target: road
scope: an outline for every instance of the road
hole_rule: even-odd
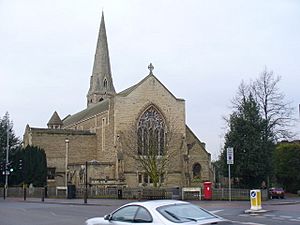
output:
[[[216,214],[232,221],[237,224],[260,225],[279,225],[300,224],[300,199],[292,200],[293,201],[285,200],[276,200],[278,199],[268,201],[263,205],[263,209],[267,211],[264,213],[255,213],[251,214],[245,213],[245,209],[250,209],[250,202],[236,202],[228,203],[224,202],[219,203],[206,203],[206,202],[198,204],[204,208]]]
[[[92,217],[105,215],[120,206],[130,201],[127,200],[89,200],[87,205],[83,204],[83,201],[79,199],[72,200],[54,199],[46,199],[45,202],[41,202],[40,199],[29,199],[25,202],[21,199],[9,198],[5,200],[0,199],[0,225],[78,225],[83,225],[85,220]],[[232,221],[236,224],[259,225],[275,225],[292,224],[290,225],[300,224],[300,199],[291,201],[287,200],[272,200],[263,204],[263,209],[267,209],[267,213],[255,214],[245,214],[244,211],[250,207],[249,202],[245,202],[195,201],[191,202]]]

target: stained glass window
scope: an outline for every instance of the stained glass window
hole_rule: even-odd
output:
[[[143,113],[138,122],[138,128],[137,132],[138,140],[138,154],[143,155],[153,154],[156,155],[163,155],[164,153],[165,139],[165,124],[164,120],[162,116],[155,107],[151,106]]]

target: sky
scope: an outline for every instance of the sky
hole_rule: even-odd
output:
[[[248,82],[257,78],[266,67],[282,78],[278,86],[295,109],[296,120],[294,131],[300,131],[298,108],[300,101],[300,1],[296,0],[189,0],[110,0],[106,1],[96,0],[0,0],[0,118],[8,111],[13,122],[16,135],[22,138],[26,124],[35,127],[45,127],[55,110],[63,118],[69,114],[74,114],[86,107],[86,100],[93,63],[102,10],[104,11],[113,80],[117,93],[137,83],[149,74],[147,67],[151,61],[154,66],[154,74],[176,97],[185,99],[186,109],[186,122],[201,141],[206,143],[206,148],[212,155],[212,159],[216,159],[221,150],[226,126],[223,118],[232,112],[231,101],[237,93],[238,87],[242,81]]]

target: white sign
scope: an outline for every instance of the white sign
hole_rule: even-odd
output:
[[[255,191],[251,191],[250,194],[251,198],[256,198],[256,192]]]
[[[229,147],[228,149],[227,147],[227,164],[230,165],[230,164],[234,164],[234,155],[233,148]]]

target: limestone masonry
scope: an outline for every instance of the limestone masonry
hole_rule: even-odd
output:
[[[150,143],[155,143],[157,158],[160,162],[168,155],[168,160],[159,180],[159,184],[164,187],[200,186],[205,181],[212,181],[211,156],[207,151],[204,143],[200,141],[186,124],[185,117],[185,101],[174,96],[153,74],[153,65],[149,65],[150,74],[138,83],[121,92],[116,93],[113,83],[104,18],[103,13],[102,15],[93,69],[90,79],[90,87],[87,94],[87,108],[61,120],[56,110],[47,124],[47,128],[37,128],[26,126],[23,142],[25,146],[29,145],[38,146],[45,150],[47,158],[48,174],[48,186],[66,186],[66,183],[80,186],[85,184],[86,161],[88,165],[88,184],[93,185],[118,187],[123,186],[132,187],[153,185],[153,182],[133,154],[142,156],[150,152]]]

